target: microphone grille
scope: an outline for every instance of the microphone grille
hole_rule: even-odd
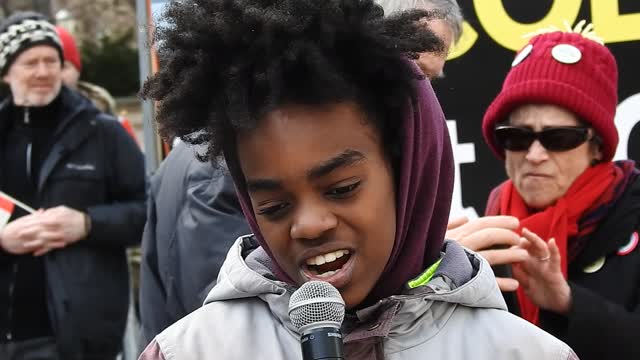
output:
[[[323,281],[310,281],[305,283],[296,291],[292,294],[289,304],[289,316],[294,326],[298,329],[317,323],[320,325],[330,323],[338,327],[340,327],[344,319],[345,309],[345,304],[339,292],[335,287],[328,283]]]

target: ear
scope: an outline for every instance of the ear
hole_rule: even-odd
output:
[[[591,165],[593,166],[601,162],[603,158],[602,145],[600,141],[595,141],[597,142],[591,142],[590,145]]]
[[[601,160],[602,160],[603,157],[602,146],[601,144],[594,144],[594,148],[592,154],[593,152],[594,159]]]

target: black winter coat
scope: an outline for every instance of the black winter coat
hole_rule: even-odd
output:
[[[62,359],[87,359],[115,355],[121,348],[129,301],[129,280],[126,247],[140,243],[145,220],[145,187],[144,158],[137,145],[115,118],[102,114],[83,96],[62,87],[62,120],[54,133],[54,145],[44,161],[40,170],[37,198],[44,209],[62,205],[89,213],[93,226],[88,237],[64,248],[46,254],[44,260],[47,283],[47,296],[49,315]],[[0,134],[4,129],[7,109],[11,100],[7,99],[0,106]],[[12,255],[0,250],[0,262],[9,260]],[[0,284],[7,284],[10,274],[0,273]],[[0,177],[11,176],[3,172],[0,165]]]

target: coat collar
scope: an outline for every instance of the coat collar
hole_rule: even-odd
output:
[[[406,290],[401,294],[385,298],[366,308],[360,309],[347,315],[343,324],[345,343],[356,342],[408,333],[420,327],[422,339],[436,334],[453,313],[456,304],[471,307],[507,310],[489,264],[485,260],[454,242],[448,240],[443,248],[441,266],[430,281],[421,286]],[[289,320],[288,311],[289,298],[295,289],[284,282],[277,280],[270,269],[270,261],[265,251],[260,248],[252,235],[239,238],[231,249],[221,269],[217,284],[210,292],[205,303],[251,297],[258,297],[268,305],[272,314],[293,333],[298,333]],[[472,270],[468,278],[463,280],[459,275],[459,271],[451,268],[451,264],[455,265],[466,262]],[[429,317],[429,321],[416,321],[424,316]]]

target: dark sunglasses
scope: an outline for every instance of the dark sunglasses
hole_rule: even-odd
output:
[[[534,141],[538,140],[545,149],[549,151],[559,152],[574,149],[588,140],[589,132],[589,127],[579,126],[568,126],[547,128],[541,131],[536,132],[529,128],[512,126],[497,126],[494,132],[498,145],[504,149],[511,151],[524,151],[528,150]]]

